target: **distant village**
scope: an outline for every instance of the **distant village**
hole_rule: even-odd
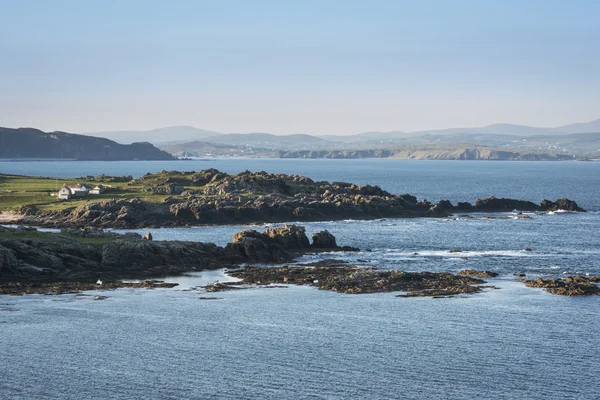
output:
[[[74,185],[69,186],[65,184],[57,193],[53,193],[52,195],[57,197],[62,200],[68,200],[72,198],[81,198],[85,197],[89,195],[98,195],[104,193],[107,189],[103,186],[96,186],[93,188],[89,187],[84,184],[80,184]]]

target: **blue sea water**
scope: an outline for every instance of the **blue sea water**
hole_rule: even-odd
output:
[[[188,171],[215,168],[226,173],[237,173],[245,170],[306,175],[315,180],[342,181],[364,184],[378,185],[392,193],[399,194],[410,193],[421,199],[436,201],[447,199],[455,203],[459,201],[469,201],[490,196],[516,198],[538,202],[543,198],[552,199],[567,197],[575,199],[586,209],[600,210],[600,162],[529,162],[507,161],[432,161],[369,159],[360,160],[252,159],[211,159],[190,161],[134,161],[112,162],[45,161],[35,162],[0,162],[0,173],[40,176],[50,176],[61,178],[103,174],[110,175],[131,175],[135,178],[145,174],[168,170]]]
[[[0,163],[0,173],[65,176],[105,173],[138,176],[148,171],[216,168],[230,173],[246,169],[303,174],[321,180],[377,184],[394,193],[412,193],[423,199],[462,201],[490,195],[529,199],[569,197],[592,212],[582,213],[529,214],[530,219],[518,219],[514,213],[499,214],[489,219],[480,214],[439,219],[386,219],[370,221],[329,221],[304,224],[309,234],[327,228],[342,244],[361,248],[359,253],[305,255],[298,262],[340,257],[360,265],[416,271],[457,271],[464,268],[489,269],[502,274],[489,282],[501,288],[474,295],[446,299],[398,298],[394,294],[346,295],[306,287],[258,288],[212,294],[191,287],[227,278],[222,271],[205,271],[167,279],[181,284],[176,289],[96,291],[84,295],[0,297],[0,399],[135,399],[139,398],[190,399],[475,399],[600,399],[600,348],[600,296],[567,298],[524,287],[511,274],[526,273],[529,278],[559,276],[562,272],[600,275],[600,163],[426,162],[383,160],[219,160],[213,161],[158,163],[110,163],[101,171],[102,163]],[[224,226],[151,230],[155,240],[198,240],[226,244],[234,233],[248,226]],[[110,296],[104,301],[93,300],[96,293]],[[199,300],[215,296],[219,300]]]

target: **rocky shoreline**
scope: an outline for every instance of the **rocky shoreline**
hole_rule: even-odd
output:
[[[278,228],[268,229],[261,233],[249,229],[233,236],[232,242],[223,247],[211,243],[172,241],[152,241],[150,235],[143,236],[132,233],[121,235],[96,229],[66,230],[61,233],[40,232],[32,228],[0,228],[0,293],[16,290],[36,292],[40,284],[49,284],[71,282],[93,286],[99,279],[106,282],[115,282],[122,279],[145,279],[193,271],[231,267],[246,263],[279,263],[292,261],[298,254],[308,251],[356,251],[357,249],[338,246],[333,235],[326,231],[313,234],[312,244],[307,237],[303,226],[286,225]]]
[[[304,264],[292,267],[288,266],[273,268],[247,267],[241,270],[228,272],[230,276],[241,279],[237,282],[224,282],[206,286],[206,291],[215,292],[240,287],[240,285],[261,285],[284,284],[311,285],[319,289],[349,294],[393,292],[408,292],[405,294],[399,294],[398,297],[412,297],[416,296],[443,297],[453,296],[459,294],[468,294],[477,293],[488,286],[474,286],[486,283],[484,280],[463,275],[458,275],[445,272],[436,273],[430,272],[407,272],[399,270],[381,270],[347,265],[344,261],[336,260],[325,260],[311,264]]]
[[[313,286],[319,289],[348,294],[382,293],[389,292],[406,292],[397,295],[397,297],[453,297],[457,295],[481,293],[483,289],[499,289],[481,278],[495,278],[500,275],[496,272],[481,270],[462,270],[455,274],[448,272],[408,272],[400,270],[381,270],[374,268],[349,265],[343,260],[330,259],[308,264],[270,268],[248,266],[242,269],[230,271],[226,274],[240,280],[231,282],[218,282],[205,286],[206,292],[216,292],[239,289],[251,286],[264,287],[284,287],[272,285],[285,285],[289,284]],[[569,276],[555,279],[518,280],[528,287],[535,288],[544,288],[549,294],[568,296],[600,295],[600,277]],[[514,274],[520,277],[525,274]]]
[[[477,200],[474,204],[462,201],[455,205],[446,199],[435,204],[408,194],[394,195],[377,186],[365,185],[361,186],[343,182],[318,182],[304,176],[245,171],[239,174],[231,175],[212,169],[196,172],[164,171],[158,174],[148,174],[131,182],[140,191],[163,198],[158,202],[143,200],[133,192],[129,196],[99,201],[91,201],[77,207],[43,211],[34,206],[20,206],[16,220],[19,224],[45,227],[72,228],[92,227],[129,229],[159,227],[180,227],[198,225],[244,224],[259,222],[316,221],[351,219],[405,218],[420,217],[445,217],[457,212],[505,212],[513,210],[543,212],[562,210],[578,212],[585,211],[570,199],[544,200],[539,204],[528,201],[491,197]]]

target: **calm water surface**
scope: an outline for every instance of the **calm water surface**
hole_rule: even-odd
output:
[[[377,185],[395,194],[411,193],[419,198],[437,202],[442,199],[454,201],[469,201],[488,196],[519,198],[538,202],[543,198],[553,199],[570,196],[587,209],[600,210],[600,162],[524,162],[502,161],[427,161],[372,159],[358,160],[251,159],[217,159],[212,160],[181,161],[77,162],[0,162],[0,173],[5,173],[40,176],[69,177],[104,174],[109,175],[131,175],[135,177],[164,170],[190,171],[214,168],[227,173],[236,173],[246,170],[296,174],[308,176],[315,180],[340,181]]]
[[[200,162],[140,163],[0,163],[0,172],[39,175],[68,176],[105,173],[137,175],[165,169],[189,170],[213,167],[230,173],[246,169],[303,174],[316,179],[377,184],[395,193],[412,193],[427,199],[469,200],[490,195],[530,199],[570,197],[592,212],[581,214],[559,213],[520,219],[509,213],[490,220],[477,215],[440,219],[395,219],[306,223],[308,234],[327,228],[341,244],[360,247],[361,253],[306,255],[299,262],[340,256],[360,265],[416,271],[456,271],[464,268],[491,269],[503,275],[489,282],[501,288],[476,295],[446,299],[401,299],[392,294],[344,295],[307,287],[261,288],[211,294],[187,288],[227,278],[218,270],[169,278],[181,284],[176,289],[98,291],[110,298],[96,302],[91,295],[0,297],[0,399],[135,399],[139,398],[190,399],[296,399],[301,398],[324,399],[600,399],[600,348],[600,297],[566,298],[523,287],[511,274],[522,271],[531,277],[561,275],[565,272],[600,274],[599,163],[422,162],[383,160],[221,160]],[[200,240],[224,244],[244,226],[151,230],[156,240]],[[220,300],[199,300],[206,295]],[[448,253],[457,248],[463,253]]]

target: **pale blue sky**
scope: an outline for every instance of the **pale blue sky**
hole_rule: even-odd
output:
[[[34,126],[45,130],[88,131],[152,128],[173,125],[188,125],[227,132],[346,134],[372,130],[416,130],[463,126],[479,126],[497,122],[552,126],[600,118],[600,1],[484,1],[258,1],[54,1],[0,0],[0,126]]]

